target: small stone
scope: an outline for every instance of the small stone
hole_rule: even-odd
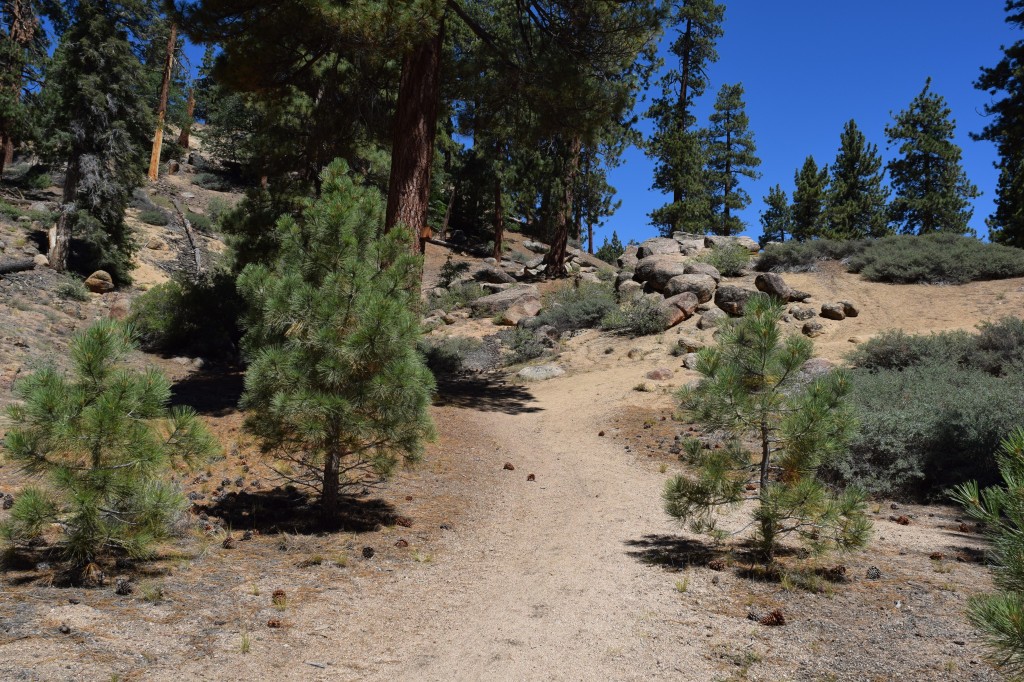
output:
[[[825,328],[821,323],[810,321],[804,324],[802,328],[802,333],[806,336],[813,338],[820,336],[825,333]]]
[[[46,255],[42,254],[37,254],[33,257],[33,261],[36,267],[45,267],[49,265],[49,261]]]
[[[527,479],[528,482],[537,480],[536,479],[535,474],[531,473],[532,474],[528,474]]]
[[[452,524],[448,523],[443,523],[438,527],[442,530],[448,530],[450,531],[454,529]]]
[[[84,281],[84,285],[92,292],[102,294],[111,291],[115,288],[111,275],[105,271],[99,270],[93,273]]]
[[[890,504],[890,508],[893,510],[898,510],[900,507],[900,505],[894,502]]]
[[[68,600],[69,604],[73,605],[77,605],[81,604],[81,600],[77,598],[69,598]]]
[[[503,467],[504,470],[512,471],[515,470],[515,466],[511,463],[510,462],[506,462]]]
[[[603,430],[598,433],[599,438],[600,437],[604,437],[605,436],[605,432]]]
[[[843,304],[838,303],[826,303],[821,305],[821,316],[825,318],[840,321],[846,319],[846,315]]]
[[[71,633],[71,628],[65,623],[60,623],[62,624],[58,627],[58,631],[62,634],[67,635]]]
[[[673,374],[672,370],[668,368],[657,368],[657,369],[647,372],[645,376],[648,379],[656,381],[664,381],[672,378]]]
[[[163,240],[159,238],[154,236],[149,238],[147,242],[146,247],[151,250],[166,250],[168,247],[167,243]]]
[[[839,301],[836,303],[842,307],[846,317],[857,317],[859,314],[859,310],[857,306],[853,303],[848,301]]]

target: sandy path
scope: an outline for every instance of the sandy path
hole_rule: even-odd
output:
[[[394,665],[380,671],[382,676],[406,679],[554,679],[678,677],[685,669],[690,680],[703,677],[695,672],[705,666],[691,651],[665,650],[643,632],[660,600],[649,595],[650,590],[664,591],[665,582],[628,553],[628,542],[649,533],[671,531],[657,501],[662,478],[635,465],[611,439],[598,437],[608,405],[603,391],[622,391],[623,382],[589,374],[531,387],[540,411],[524,414],[482,413],[474,420],[481,442],[498,445],[486,458],[496,473],[495,497],[457,549],[445,561],[443,586],[428,580],[401,596],[404,603],[417,606],[405,615],[405,627],[423,634],[390,651]],[[515,471],[500,470],[504,459],[515,464]],[[526,482],[528,472],[536,474],[536,483]]]

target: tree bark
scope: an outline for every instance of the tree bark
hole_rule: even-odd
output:
[[[588,219],[587,226],[588,252],[589,254],[594,255],[594,226],[592,222]]]
[[[500,263],[502,257],[504,226],[504,214],[502,188],[500,177],[496,175],[494,182],[494,244],[493,257]]]
[[[569,232],[572,222],[572,215],[574,195],[573,190],[579,165],[581,142],[579,135],[574,135],[571,140],[565,164],[562,195],[555,218],[555,234],[545,259],[546,266],[545,273],[547,277],[559,277],[564,276],[564,268]]]
[[[10,16],[10,26],[7,40],[15,45],[15,55],[7,66],[8,70],[3,79],[7,83],[3,86],[9,89],[14,99],[20,100],[23,81],[24,60],[22,51],[28,47],[34,39],[39,23],[34,13],[30,0],[13,0],[5,3],[5,12]],[[15,121],[3,120],[0,124],[0,176],[13,159],[15,145],[12,130]]]
[[[684,37],[684,47],[682,65],[680,77],[680,95],[678,103],[680,130],[685,133],[687,110],[687,94],[690,77],[692,30],[692,19],[687,19]],[[682,199],[682,190],[676,186],[673,190],[673,203],[679,203]],[[676,229],[681,228],[680,224],[676,223]]]
[[[48,256],[50,267],[57,272],[64,272],[67,268],[67,263],[70,246],[72,220],[77,207],[77,192],[79,181],[79,155],[72,155],[66,170],[61,213],[55,225],[50,232]]]
[[[322,483],[320,516],[322,525],[328,527],[336,523],[340,504],[340,474],[341,454],[337,449],[331,448],[325,455]]]
[[[31,259],[12,261],[4,262],[0,262],[0,275],[14,273],[33,269],[35,266],[35,261]]]
[[[404,58],[399,86],[396,116],[393,135],[392,159],[385,224],[387,230],[401,224],[412,233],[412,248],[418,252],[423,231],[427,224],[430,190],[430,182],[440,95],[440,77],[443,28],[443,23],[434,35],[417,46]]]
[[[163,136],[170,82],[172,76],[177,36],[177,25],[171,22],[166,57],[157,112],[157,123],[152,146],[148,176],[151,181],[157,181],[159,174],[159,168]]]
[[[187,150],[190,146],[190,138],[191,128],[194,122],[195,98],[194,89],[190,88],[188,97],[186,123],[182,129],[178,139],[178,145]]]

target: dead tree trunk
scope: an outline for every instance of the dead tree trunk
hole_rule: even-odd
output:
[[[194,120],[194,113],[196,104],[195,99],[194,89],[190,88],[187,104],[186,122],[182,129],[178,139],[178,145],[185,149],[190,148],[190,136],[191,130]]]
[[[159,176],[159,168],[170,83],[172,77],[177,36],[177,25],[171,22],[166,57],[157,112],[157,122],[152,147],[148,176],[151,181],[156,181]]]
[[[562,277],[565,273],[564,268],[570,228],[573,222],[574,187],[579,165],[581,145],[580,137],[576,134],[571,140],[565,162],[562,192],[556,212],[555,219],[555,234],[545,258],[546,267],[545,271],[546,277]]]
[[[393,137],[392,159],[385,226],[389,230],[399,224],[412,233],[412,248],[418,251],[421,236],[427,223],[430,189],[430,181],[440,94],[440,75],[443,25],[438,28],[436,34],[414,48],[403,60]]]
[[[49,240],[48,259],[51,268],[58,272],[64,272],[67,268],[67,263],[70,247],[72,224],[77,207],[77,196],[80,173],[79,166],[79,154],[74,154],[68,164],[65,179],[61,212],[56,224],[50,231]]]
[[[500,176],[496,175],[494,182],[494,244],[493,257],[497,260],[499,265],[502,258],[503,246],[504,222],[503,194]]]

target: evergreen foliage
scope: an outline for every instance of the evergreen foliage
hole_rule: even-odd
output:
[[[291,465],[287,477],[320,492],[322,523],[336,523],[343,490],[385,477],[401,461],[414,462],[433,430],[427,410],[434,380],[415,347],[420,334],[417,312],[421,261],[410,253],[406,230],[384,231],[384,202],[378,191],[356,184],[341,161],[324,170],[320,199],[307,201],[301,218],[284,217],[278,222],[279,256],[272,266],[249,264],[238,278],[239,289],[251,309],[245,320],[243,349],[249,361],[243,404],[249,412],[247,426],[262,439],[265,448]]]
[[[813,157],[808,155],[803,165],[794,175],[795,187],[793,194],[792,217],[792,236],[794,240],[805,241],[825,234],[825,209],[829,177],[827,167],[818,167]]]
[[[883,186],[882,161],[875,144],[869,144],[852,118],[844,127],[841,137],[841,144],[835,161],[830,170],[831,179],[826,198],[827,230],[826,236],[838,239],[852,239],[883,236],[888,233],[886,207],[887,191]]]
[[[142,182],[153,125],[145,94],[147,83],[132,44],[130,30],[139,17],[114,3],[83,0],[74,4],[72,22],[54,56],[47,83],[54,108],[50,122],[49,155],[55,162],[67,162],[62,213],[58,226],[58,241],[62,235],[73,235],[81,241],[82,250],[76,255],[83,270],[105,269],[119,282],[130,282],[131,257],[135,249],[124,215],[134,189]],[[50,260],[60,270],[66,265],[66,252]]]
[[[807,382],[799,371],[812,354],[812,342],[799,334],[783,339],[778,325],[785,308],[779,303],[761,294],[750,299],[743,318],[721,330],[718,345],[699,351],[697,369],[704,377],[698,385],[680,390],[680,404],[694,420],[711,430],[721,430],[732,436],[729,446],[721,450],[690,448],[695,475],[678,475],[667,482],[663,495],[667,513],[690,524],[695,531],[722,536],[713,514],[719,507],[736,505],[745,499],[747,485],[756,481],[759,489],[754,515],[756,544],[770,562],[785,537],[794,535],[815,551],[863,546],[869,537],[870,523],[865,514],[863,495],[855,488],[833,495],[816,475],[819,467],[840,452],[855,428],[848,400],[849,382],[847,374],[839,369]],[[746,437],[758,442],[759,452],[751,453],[742,444]]]
[[[966,483],[953,490],[952,498],[962,505],[971,517],[984,524],[986,536],[992,541],[991,555],[997,592],[972,598],[968,610],[968,615],[973,624],[982,631],[993,653],[993,661],[1012,676],[1024,673],[1024,427],[1019,427],[1001,442],[997,457],[1002,486],[980,489],[976,482]]]
[[[890,221],[899,232],[911,234],[924,234],[939,231],[961,234],[972,232],[968,225],[974,211],[969,201],[979,196],[979,191],[968,179],[960,164],[962,151],[954,142],[955,122],[950,118],[951,112],[944,99],[930,91],[931,81],[929,77],[923,90],[911,103],[908,109],[895,115],[894,121],[884,129],[891,146],[898,146],[899,155],[887,164],[894,196],[889,208]]]
[[[621,242],[616,232],[613,230],[610,242],[606,237],[600,248],[596,251],[595,256],[604,261],[611,264],[615,264],[617,260],[624,252],[625,248]]]
[[[71,350],[73,374],[68,378],[53,368],[42,369],[19,382],[15,393],[22,402],[7,410],[12,424],[4,442],[9,456],[30,474],[47,477],[46,485],[26,488],[18,498],[2,533],[13,546],[23,546],[42,534],[52,522],[63,528],[58,552],[76,572],[106,556],[119,554],[137,558],[151,556],[153,543],[168,536],[171,527],[188,502],[166,478],[172,467],[196,465],[217,451],[213,438],[192,411],[184,408],[167,409],[171,384],[155,369],[139,372],[128,369],[122,363],[132,347],[128,329],[113,322],[100,322],[75,338]]]
[[[758,239],[762,248],[770,242],[784,242],[787,234],[793,235],[793,212],[786,194],[778,184],[769,189],[769,194],[763,199],[767,209],[761,213],[760,218],[762,229],[762,236]]]
[[[757,179],[761,174],[755,170],[761,162],[755,153],[756,147],[743,100],[743,88],[741,84],[723,85],[718,94],[707,132],[707,154],[706,165],[711,197],[712,232],[723,235],[737,234],[743,231],[745,224],[733,211],[741,210],[750,204],[750,197],[740,186],[741,178]]]
[[[987,220],[990,240],[997,243],[1024,248],[1024,124],[1024,80],[1020,77],[1024,66],[1024,40],[1019,40],[1004,49],[1004,56],[996,66],[982,69],[981,75],[975,83],[975,87],[998,99],[983,106],[983,112],[990,122],[973,138],[994,142],[998,153],[998,159],[995,165],[999,172],[996,190],[996,210]],[[1024,0],[1005,0],[1006,22],[1018,29],[1024,28]]]
[[[647,146],[647,152],[656,162],[652,188],[672,195],[671,202],[651,213],[651,219],[666,237],[676,231],[705,233],[710,223],[709,187],[705,170],[705,152],[701,133],[695,128],[696,120],[693,114],[694,101],[705,92],[709,84],[707,73],[709,65],[717,60],[716,42],[723,34],[724,6],[711,0],[676,0],[670,4],[670,24],[676,26],[677,34],[669,49],[676,62],[659,81],[661,95],[655,99],[646,116],[654,120],[655,130]]]

